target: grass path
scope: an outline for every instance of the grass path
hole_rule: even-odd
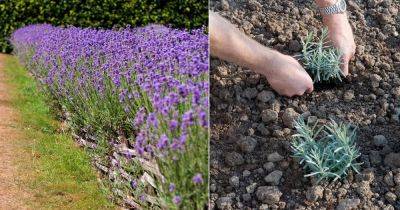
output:
[[[23,134],[17,128],[17,115],[16,111],[12,106],[11,98],[9,92],[9,87],[6,83],[6,78],[4,72],[4,56],[0,54],[0,209],[27,209],[27,206],[22,203],[22,200],[30,199],[28,194],[25,190],[20,188],[19,181],[14,178],[17,177],[18,171],[16,167],[15,156],[18,152],[18,149],[14,141],[20,140]]]
[[[94,171],[90,164],[90,159],[85,151],[75,145],[70,135],[59,132],[59,124],[54,118],[50,108],[45,104],[46,99],[37,89],[35,82],[19,64],[16,57],[0,54],[0,209],[112,209],[116,209],[107,199],[107,192],[100,186]]]

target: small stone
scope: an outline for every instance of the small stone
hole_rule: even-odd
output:
[[[289,50],[293,51],[294,52],[299,52],[302,48],[302,47],[299,41],[295,40],[291,40],[289,43]]]
[[[221,6],[222,10],[228,11],[229,9],[229,4],[227,0],[221,0]]]
[[[279,187],[273,186],[261,186],[257,188],[256,195],[259,201],[264,202],[262,203],[270,204],[270,205],[278,203],[282,194],[278,188]]]
[[[376,165],[381,164],[382,159],[380,155],[379,151],[370,151],[369,157],[370,159],[371,164]]]
[[[248,170],[244,170],[242,174],[244,176],[242,177],[247,177],[251,175],[251,172]]]
[[[255,182],[251,184],[246,187],[246,192],[251,194],[252,193],[254,192],[257,186],[257,183]]]
[[[318,117],[316,116],[310,116],[307,118],[307,122],[309,125],[313,125],[318,121]]]
[[[210,183],[210,191],[212,192],[216,192],[217,188],[216,184],[212,183],[211,185]]]
[[[243,194],[242,197],[243,201],[247,202],[251,200],[251,194],[247,193]]]
[[[397,173],[394,177],[394,183],[399,186],[400,186],[400,173]]]
[[[232,198],[228,197],[220,197],[216,202],[218,208],[222,210],[225,209],[231,209],[232,207]]]
[[[397,88],[393,88],[392,92],[395,97],[400,97],[400,87],[395,87]]]
[[[262,204],[259,208],[259,210],[269,210],[270,208],[268,204]]]
[[[252,99],[256,97],[258,92],[256,88],[246,88],[243,92],[243,96],[247,98],[248,99]]]
[[[379,84],[382,79],[378,74],[372,74],[371,77],[371,84],[373,88],[375,88],[379,87]]]
[[[310,201],[316,201],[320,198],[322,198],[324,189],[322,188],[324,187],[317,185],[319,186],[315,186],[308,188],[308,189],[306,193],[306,198]]]
[[[274,122],[278,119],[278,113],[276,111],[269,109],[265,109],[267,110],[263,110],[261,114],[262,121],[267,123]]]
[[[373,141],[376,146],[383,146],[387,145],[388,142],[385,136],[381,135],[376,135],[373,137]]]
[[[282,119],[284,124],[285,125],[290,128],[293,128],[294,126],[293,124],[295,120],[299,117],[299,113],[298,113],[292,108],[287,108],[284,112],[283,117],[282,115]]]
[[[344,96],[344,101],[349,102],[354,98],[354,92],[353,90],[349,90],[345,92],[343,98]]]
[[[265,182],[269,183],[267,184],[275,185],[279,185],[281,177],[282,177],[283,173],[282,171],[276,170],[270,173],[264,178]]]
[[[339,204],[336,209],[337,210],[346,210],[357,209],[357,208],[360,203],[360,199],[344,199],[340,201],[339,200]]]
[[[362,197],[369,198],[373,195],[372,191],[371,191],[369,182],[365,181],[361,181],[363,182],[357,183],[357,187],[356,190],[358,194]]]
[[[239,187],[239,177],[235,176],[232,176],[229,180],[229,182],[231,186],[237,188],[235,187]]]
[[[245,136],[247,137],[242,138],[238,141],[238,145],[241,151],[246,152],[244,153],[249,153],[253,152],[257,144],[257,140],[249,136]]]
[[[271,91],[264,90],[262,91],[259,93],[258,92],[257,99],[260,101],[266,103],[274,99],[275,97],[274,93]]]
[[[263,165],[264,169],[268,172],[272,171],[274,169],[275,165],[273,162],[268,162]]]
[[[280,153],[275,152],[273,153],[268,155],[267,160],[270,162],[277,162],[283,160],[284,157],[279,154]]]
[[[227,165],[231,166],[235,166],[240,165],[244,163],[244,159],[241,154],[240,154],[236,152],[230,152],[225,155],[225,161],[227,164]]]
[[[387,192],[385,195],[386,200],[391,203],[392,203],[396,202],[397,198],[397,197],[394,193],[390,192]]]
[[[389,186],[394,186],[394,184],[395,186],[394,179],[392,171],[389,171],[384,177],[384,182]]]
[[[387,155],[386,156],[384,161],[385,165],[395,168],[400,168],[400,153],[390,153]]]

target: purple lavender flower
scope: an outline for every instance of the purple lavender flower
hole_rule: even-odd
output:
[[[136,180],[133,180],[130,182],[130,186],[133,188],[131,189],[136,189],[137,185],[137,181]]]
[[[199,173],[197,173],[192,179],[193,183],[196,184],[202,184],[203,183],[203,179],[201,174]]]
[[[173,203],[177,205],[179,205],[181,203],[182,199],[179,195],[177,195],[173,197]]]
[[[173,192],[174,191],[176,187],[174,183],[170,183],[169,188],[169,192]]]
[[[159,149],[163,149],[167,147],[168,145],[168,137],[164,134],[162,135],[161,136],[157,144],[157,148]]]

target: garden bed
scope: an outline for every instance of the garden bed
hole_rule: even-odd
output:
[[[211,59],[211,126],[210,187],[211,207],[218,209],[244,209],[257,208],[303,209],[307,208],[348,209],[396,209],[400,208],[400,80],[400,20],[399,15],[400,3],[395,1],[348,1],[349,18],[354,32],[357,48],[355,58],[350,64],[351,75],[340,85],[316,86],[314,93],[300,97],[288,98],[279,96],[269,87],[265,78],[247,69],[216,59]],[[253,0],[247,1],[213,0],[210,7],[229,20],[248,35],[263,44],[286,54],[295,55],[301,52],[300,40],[306,36],[307,32],[319,32],[323,26],[313,3],[302,1],[261,1]],[[309,178],[303,177],[306,173],[294,158],[290,146],[294,132],[290,122],[301,113],[306,119],[326,122],[332,119],[352,124],[358,127],[356,142],[362,154],[358,161],[363,162],[360,174],[351,173],[346,179],[340,181],[315,183]]]

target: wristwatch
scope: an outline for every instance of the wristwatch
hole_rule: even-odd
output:
[[[343,13],[346,11],[346,7],[347,7],[345,0],[338,0],[335,4],[327,7],[321,8],[319,9],[322,15],[327,15]]]

